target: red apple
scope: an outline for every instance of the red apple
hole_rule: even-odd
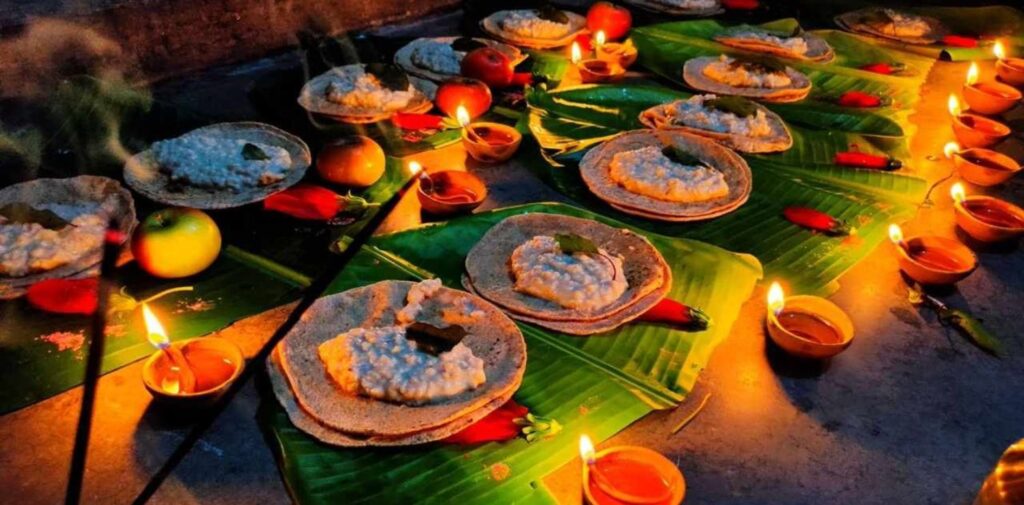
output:
[[[154,276],[164,278],[175,278],[186,277],[203,271],[215,261],[221,249],[221,235],[218,227],[211,217],[200,210],[183,208],[167,208],[151,214],[139,224],[133,236],[131,246],[132,252],[139,266],[145,271]]]
[[[492,104],[492,96],[489,87],[482,81],[476,79],[456,77],[445,81],[438,88],[435,101],[437,108],[450,117],[455,117],[457,108],[461,105],[465,107],[470,117],[475,118],[486,112]]]
[[[587,14],[587,24],[590,31],[595,34],[599,30],[604,31],[607,41],[617,40],[627,35],[631,27],[632,19],[630,11],[620,6],[604,1],[599,1],[591,6]]]
[[[480,80],[489,86],[498,88],[507,87],[511,83],[514,70],[513,64],[506,55],[491,47],[482,47],[469,52],[463,59],[461,63],[461,72],[463,76]]]

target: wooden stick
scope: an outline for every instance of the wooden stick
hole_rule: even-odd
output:
[[[191,393],[195,391],[196,383],[196,377],[189,363],[180,349],[169,342],[162,350],[167,358],[170,359],[174,366],[178,368],[179,380],[179,390],[183,393]]]

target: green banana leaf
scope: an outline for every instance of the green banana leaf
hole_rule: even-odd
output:
[[[656,408],[675,406],[689,389],[714,348],[725,336],[761,273],[757,260],[694,241],[669,238],[647,233],[674,270],[672,297],[700,307],[712,314],[713,326],[706,332],[686,333],[655,325],[637,324],[606,334],[583,338],[563,335],[521,324],[528,347],[527,371],[515,399],[540,415],[554,417],[565,429],[551,439],[531,443],[521,440],[467,447],[432,444],[416,448],[344,450],[323,445],[296,429],[269,394],[259,415],[277,454],[284,479],[295,501],[303,504],[338,503],[554,503],[539,479],[577,456],[577,438],[584,433],[600,442]],[[557,213],[592,218],[616,225],[621,224],[581,209],[555,204],[534,204],[488,212],[378,238],[360,251],[330,289],[335,292],[385,279],[416,279],[435,274],[449,286],[458,286],[466,253],[493,224],[513,214],[529,212]],[[506,465],[511,474],[499,481],[490,474],[494,465]]]
[[[752,254],[762,262],[768,276],[785,278],[795,292],[824,292],[834,288],[833,281],[885,239],[887,223],[911,216],[927,188],[923,180],[882,172],[833,166],[833,154],[855,143],[859,150],[906,157],[904,138],[809,130],[791,125],[795,146],[784,154],[745,156],[753,170],[753,193],[746,204],[731,214],[703,223],[681,224],[654,222],[624,215],[593,196],[580,179],[576,163],[587,148],[620,132],[639,127],[636,117],[641,109],[684,95],[664,88],[616,86],[576,88],[550,92],[537,89],[528,92],[529,126],[547,161],[536,160],[530,165],[553,187],[589,208],[639,227],[667,235],[703,240],[730,250]],[[814,234],[784,220],[781,211],[789,205],[810,206],[846,220],[857,229],[855,236],[845,239]]]

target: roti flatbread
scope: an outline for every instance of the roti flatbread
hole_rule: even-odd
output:
[[[327,86],[341,75],[355,67],[365,68],[364,64],[353,64],[334,68],[308,81],[303,87],[298,98],[298,104],[309,112],[326,116],[346,123],[361,124],[377,122],[386,119],[399,112],[412,113],[423,113],[429,111],[433,106],[430,96],[436,89],[435,85],[426,86],[425,81],[409,78],[414,97],[404,107],[394,110],[384,110],[376,108],[349,106],[327,100]]]
[[[662,131],[638,130],[624,133],[590,150],[580,162],[580,175],[590,190],[599,198],[625,212],[655,219],[664,217],[666,221],[693,221],[713,218],[731,212],[747,201],[752,188],[752,174],[746,162],[733,151],[704,137],[680,131]],[[710,200],[684,203],[662,200],[628,191],[611,178],[609,169],[613,156],[620,152],[639,149],[648,146],[673,147],[691,154],[704,163],[722,172],[729,189],[727,196]]]
[[[662,0],[625,0],[625,3],[639,7],[649,11],[664,13],[670,15],[683,16],[704,17],[719,14],[725,11],[720,2],[716,1],[714,7],[700,8],[686,8],[668,1]]]
[[[413,55],[418,46],[429,41],[434,41],[447,44],[451,44],[461,37],[446,37],[418,38],[401,48],[395,53],[394,63],[411,75],[434,81],[443,81],[459,75],[459,73],[451,74],[445,73],[418,65],[414,62]],[[526,59],[526,55],[514,46],[490,39],[480,38],[471,38],[475,41],[497,50],[507,57],[513,66],[517,65]]]
[[[124,166],[124,178],[129,186],[150,199],[167,205],[205,209],[219,209],[236,207],[263,200],[268,196],[286,189],[300,181],[311,163],[311,154],[309,148],[300,138],[270,125],[256,122],[234,122],[213,124],[193,131],[225,139],[241,139],[279,147],[288,151],[291,159],[291,166],[282,180],[266,185],[259,185],[242,191],[220,188],[190,186],[175,182],[163,171],[151,148],[130,158]]]
[[[569,28],[565,35],[555,38],[538,38],[521,36],[507,31],[502,28],[502,23],[514,13],[523,11],[503,10],[494,13],[481,20],[480,27],[486,33],[498,39],[516,46],[541,49],[563,47],[569,45],[586,26],[586,18],[570,11],[562,11],[568,18]]]
[[[948,29],[937,19],[931,17],[908,13],[877,7],[870,7],[838,15],[834,19],[837,25],[848,31],[916,45],[929,45],[940,41],[948,33]],[[899,35],[895,32],[892,14],[911,16],[918,18],[929,28],[922,34],[918,36]]]
[[[790,86],[778,88],[744,87],[732,86],[707,77],[703,72],[708,65],[719,61],[719,57],[699,57],[688,60],[684,65],[683,72],[683,78],[687,85],[695,89],[720,95],[731,95],[740,96],[767,102],[779,103],[800,101],[807,97],[812,87],[811,82],[807,76],[789,66],[785,66],[785,72],[792,82]]]
[[[524,372],[526,360],[525,342],[516,324],[490,303],[467,293],[441,287],[438,295],[452,296],[454,300],[470,302],[483,313],[483,317],[461,324],[468,334],[462,341],[478,358],[483,359],[486,382],[477,388],[446,399],[415,406],[388,402],[350,394],[341,390],[328,375],[318,353],[319,345],[352,328],[381,326],[395,324],[397,311],[405,306],[407,294],[413,283],[405,281],[385,281],[322,298],[312,306],[279,346],[281,364],[298,404],[322,425],[349,434],[384,436],[402,436],[443,426],[472,413],[485,415],[496,398],[501,398],[518,386]]]
[[[764,136],[752,136],[735,133],[721,132],[703,128],[689,126],[684,123],[678,108],[678,104],[686,100],[679,100],[654,106],[642,112],[639,117],[640,122],[645,126],[656,130],[679,130],[709,138],[737,151],[748,153],[765,153],[785,151],[792,146],[793,140],[787,126],[780,116],[762,105],[751,102],[749,103],[764,114],[771,129],[771,134]]]
[[[755,27],[743,26],[733,28],[720,35],[714,36],[715,40],[725,45],[755,52],[769,54],[786,58],[819,62],[826,62],[834,59],[834,50],[823,38],[806,32],[801,32],[798,36],[806,42],[807,50],[804,54],[782,44],[749,35],[753,33],[762,33],[766,35],[774,35],[784,39],[788,37]]]

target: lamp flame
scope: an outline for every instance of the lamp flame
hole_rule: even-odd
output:
[[[962,111],[959,100],[955,94],[950,94],[948,101],[948,109],[951,115],[955,116],[959,116]]]
[[[993,47],[993,52],[997,59],[1002,60],[1006,58],[1006,50],[1001,40],[997,40]]]
[[[978,82],[979,74],[979,70],[978,66],[976,62],[972,62],[966,75],[966,84],[969,86],[976,84]]]
[[[599,48],[605,44],[606,40],[606,33],[602,30],[598,30],[595,35],[595,47]]]
[[[458,105],[456,112],[456,118],[461,127],[465,127],[470,123],[471,119],[467,109],[462,105]]]
[[[782,311],[785,305],[785,297],[783,289],[778,282],[773,282],[769,289],[767,299],[767,306],[769,311],[777,316]]]
[[[962,203],[966,196],[966,192],[964,187],[961,182],[956,182],[951,188],[950,193],[953,200],[957,203]]]
[[[410,175],[414,176],[418,174],[423,170],[421,164],[416,161],[411,161],[408,163],[408,167]]]
[[[890,240],[895,244],[902,245],[903,241],[903,234],[901,228],[897,224],[893,223],[894,224],[890,224],[888,232]]]
[[[142,303],[142,311],[145,323],[147,334],[147,340],[156,348],[162,349],[168,346],[170,341],[163,326],[146,303]]]
[[[578,64],[582,58],[582,54],[581,49],[578,43],[574,41],[571,48],[571,62],[574,64]]]
[[[595,450],[591,439],[586,435],[581,435],[579,441],[580,458],[588,465],[593,464],[595,460]]]
[[[951,159],[953,155],[960,151],[960,146],[955,142],[950,142],[944,145],[943,152],[945,157]]]

